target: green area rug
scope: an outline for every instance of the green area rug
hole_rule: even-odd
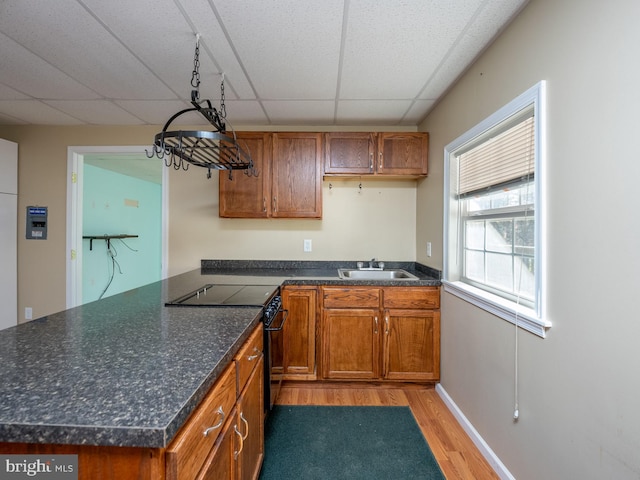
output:
[[[402,480],[409,479],[432,480],[445,480],[443,475],[409,408],[402,407],[276,406],[268,416],[265,431],[265,455],[260,480],[365,479],[369,480],[386,479]]]

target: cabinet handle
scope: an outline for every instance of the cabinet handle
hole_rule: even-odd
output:
[[[249,433],[249,425],[248,421],[244,418],[243,413],[242,411],[240,414],[240,418],[245,425],[246,429],[246,432],[242,438],[243,442],[248,437]]]
[[[374,163],[373,158],[373,153],[374,152],[370,153],[370,172],[373,172]]]
[[[277,199],[274,195],[273,202],[273,209],[274,213],[277,212]]]
[[[223,425],[225,417],[224,411],[222,406],[221,405],[217,411],[217,412],[221,417],[218,423],[204,430],[203,435],[206,436],[212,431],[219,428]]]
[[[240,453],[242,452],[243,448],[244,439],[242,435],[238,430],[237,425],[234,425],[234,430],[235,432],[238,436],[240,440],[240,445],[239,450],[234,451],[234,460],[237,460]]]
[[[385,334],[388,335],[389,333],[389,318],[388,314],[386,315],[385,316]]]
[[[375,325],[374,334],[378,334],[378,318],[376,315],[374,318]]]
[[[381,152],[379,152],[379,166],[378,168],[380,172],[383,168],[383,153]]]
[[[256,347],[254,347],[254,350],[255,354],[247,357],[248,360],[251,361],[255,360],[255,359],[260,357],[260,355],[262,352]]]
[[[263,212],[266,212],[266,197],[263,197]]]

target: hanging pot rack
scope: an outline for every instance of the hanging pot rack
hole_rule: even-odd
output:
[[[148,158],[156,157],[162,159],[167,167],[173,166],[176,170],[188,170],[189,164],[208,169],[207,177],[211,179],[211,170],[228,170],[231,179],[233,170],[242,170],[249,176],[258,176],[249,152],[240,146],[233,129],[230,134],[226,131],[226,108],[224,102],[224,73],[221,82],[221,103],[219,112],[212,104],[210,100],[206,99],[200,101],[199,96],[200,77],[199,72],[199,40],[199,33],[196,37],[196,45],[191,83],[194,88],[191,92],[191,103],[193,107],[179,111],[166,122],[161,132],[155,135],[152,152],[146,151]],[[173,121],[182,115],[194,111],[200,113],[215,129],[215,131],[203,130],[187,130],[167,131]]]

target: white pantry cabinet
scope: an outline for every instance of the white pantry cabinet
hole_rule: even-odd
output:
[[[17,324],[17,153],[18,147],[16,143],[0,139],[0,267],[0,330],[13,326]]]

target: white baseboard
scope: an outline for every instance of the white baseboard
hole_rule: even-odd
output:
[[[436,391],[445,404],[452,413],[484,457],[497,474],[503,480],[515,480],[515,478],[508,470],[481,436],[469,421],[439,382],[436,386]]]

